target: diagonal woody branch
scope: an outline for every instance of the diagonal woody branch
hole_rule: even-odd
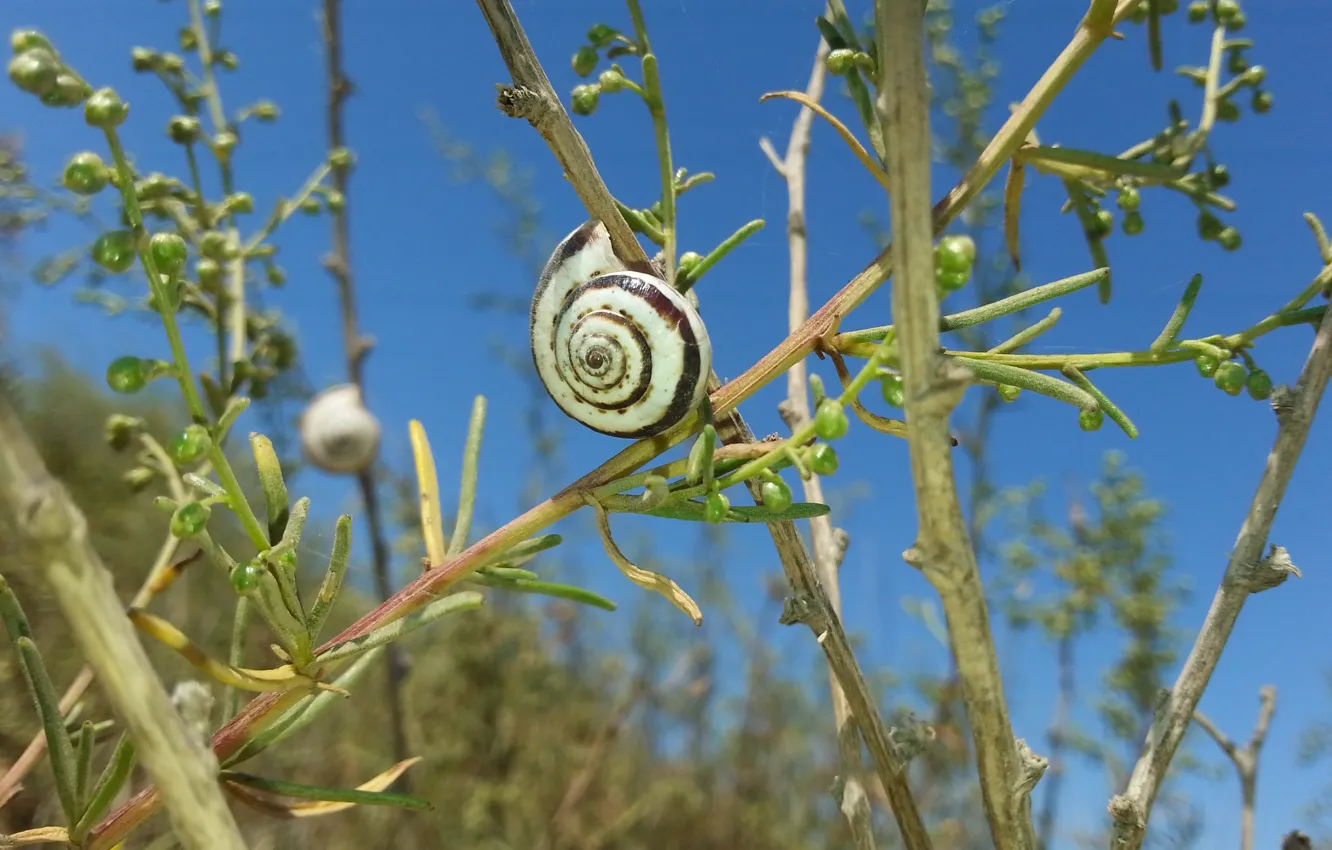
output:
[[[583,505],[581,493],[633,472],[686,438],[697,425],[697,417],[688,417],[673,431],[633,443],[561,491],[399,590],[394,597],[366,614],[324,646],[362,635],[421,606],[483,564],[490,557],[561,519]],[[1137,0],[1123,0],[1114,8],[1114,23],[1086,17],[1076,30],[1071,40],[992,139],[965,177],[933,208],[933,229],[937,235],[953,221],[1016,151],[1053,100],[1121,20],[1137,5]],[[891,250],[885,249],[801,326],[745,372],[711,394],[714,416],[722,416],[815,350],[846,314],[865,300],[891,273]],[[253,699],[243,711],[213,736],[213,747],[221,758],[236,752],[273,713],[286,709],[293,702],[289,696],[265,695]],[[157,788],[148,787],[102,821],[93,833],[90,850],[108,849],[151,816],[161,802]],[[769,525],[774,535],[787,524]],[[630,232],[626,245],[637,245]],[[604,220],[610,228],[614,215]]]

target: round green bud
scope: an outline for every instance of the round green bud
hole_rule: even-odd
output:
[[[80,105],[88,98],[92,91],[89,86],[72,73],[62,72],[57,74],[55,86],[51,90],[40,96],[42,103],[47,106],[71,108]]]
[[[1260,65],[1255,65],[1247,69],[1242,76],[1243,82],[1248,85],[1255,86],[1261,84],[1265,79],[1266,75],[1266,71],[1264,67]]]
[[[105,424],[104,435],[109,446],[115,451],[119,452],[129,447],[131,441],[135,434],[144,424],[142,419],[122,414],[111,414]]]
[[[1246,16],[1241,12],[1231,18],[1227,25],[1227,29],[1232,32],[1237,32],[1241,30],[1246,26],[1247,20]]]
[[[761,496],[763,505],[774,511],[785,511],[792,503],[792,494],[788,486],[781,479],[765,481],[761,487]]]
[[[239,62],[238,57],[231,51],[225,49],[214,54],[214,61],[228,71],[234,71],[238,68]]]
[[[996,388],[1001,399],[1006,402],[1011,402],[1017,399],[1021,392],[1021,388],[1011,385],[999,384]]]
[[[354,163],[354,154],[347,147],[339,147],[330,151],[328,158],[329,163],[332,168],[343,170],[350,168]]]
[[[1188,5],[1187,12],[1188,21],[1192,23],[1199,23],[1205,20],[1208,10],[1208,3],[1204,0],[1195,0]]]
[[[589,29],[587,33],[587,38],[590,44],[597,48],[603,48],[608,47],[619,33],[615,29],[604,23],[598,23]]]
[[[1239,75],[1246,71],[1249,66],[1241,47],[1233,47],[1228,51],[1227,62],[1227,70],[1232,74]]]
[[[97,238],[92,246],[92,258],[99,266],[114,273],[122,273],[128,270],[133,264],[135,256],[135,241],[132,232],[127,230],[106,232]]]
[[[266,269],[266,280],[271,286],[280,287],[286,283],[286,273],[280,266],[274,265],[269,265]]]
[[[593,73],[599,61],[599,56],[597,50],[591,46],[584,45],[577,50],[572,59],[572,68],[579,77],[588,77]]]
[[[1257,114],[1265,114],[1270,111],[1272,104],[1272,96],[1270,92],[1264,91],[1255,91],[1252,97],[1251,104],[1252,110]]]
[[[693,271],[702,261],[703,257],[697,253],[690,251],[680,255],[678,262],[678,269],[681,274],[692,275]]]
[[[1240,115],[1239,107],[1232,101],[1228,99],[1222,99],[1216,103],[1216,116],[1217,120],[1228,123],[1232,123],[1238,120]]]
[[[705,519],[708,523],[717,524],[723,522],[729,509],[729,500],[722,492],[710,492],[705,498]]]
[[[145,363],[142,359],[134,356],[123,356],[114,360],[109,366],[106,373],[106,380],[108,385],[113,391],[123,394],[132,394],[141,391],[147,383]]]
[[[221,4],[220,0],[205,0],[203,7],[203,14],[210,18],[216,18],[220,13]]]
[[[815,433],[824,440],[832,440],[839,439],[847,433],[848,427],[848,421],[841,402],[835,399],[825,398],[819,405],[815,415]]]
[[[1104,414],[1101,408],[1084,409],[1080,409],[1078,420],[1081,430],[1089,432],[1098,430],[1102,426],[1104,419]]]
[[[1134,210],[1126,213],[1121,223],[1122,231],[1129,236],[1134,236],[1140,234],[1144,228],[1144,221],[1139,211]]]
[[[1205,354],[1199,354],[1193,359],[1200,376],[1209,378],[1215,375],[1220,364],[1219,359],[1211,355]]]
[[[1222,229],[1217,235],[1217,242],[1227,251],[1236,251],[1241,245],[1242,240],[1238,231],[1233,227],[1228,226]]]
[[[231,245],[228,236],[220,231],[213,230],[204,233],[200,240],[199,247],[200,253],[205,257],[221,261],[229,258]]]
[[[158,272],[171,276],[179,275],[184,266],[188,253],[186,243],[180,235],[170,232],[160,232],[153,235],[149,242],[149,250]]]
[[[1239,3],[1235,0],[1217,0],[1214,9],[1214,14],[1217,21],[1224,24],[1230,22],[1236,15],[1241,14]]]
[[[1119,191],[1116,200],[1117,206],[1122,210],[1126,212],[1130,212],[1138,210],[1140,205],[1140,195],[1138,190],[1132,186],[1124,186]]]
[[[1246,382],[1246,388],[1250,396],[1256,400],[1264,400],[1270,397],[1274,385],[1269,375],[1261,369],[1257,369],[1249,373]]]
[[[1109,235],[1113,229],[1113,215],[1109,210],[1103,209],[1098,209],[1094,214],[1088,227],[1088,233],[1095,238],[1103,238]]]
[[[191,144],[199,139],[201,131],[201,126],[199,121],[195,116],[179,115],[171,118],[168,124],[168,136],[175,142],[179,144]]]
[[[182,431],[175,435],[169,445],[168,450],[172,458],[178,465],[185,466],[192,464],[208,453],[212,445],[211,435],[206,427],[197,423],[188,426]]]
[[[233,590],[240,596],[249,596],[257,591],[264,571],[261,566],[253,562],[247,562],[238,564],[232,568],[229,578]]]
[[[222,277],[222,270],[220,264],[214,259],[205,257],[198,260],[195,267],[196,275],[201,286],[208,288],[213,288],[220,284]]]
[[[1149,16],[1148,0],[1141,0],[1130,12],[1129,19],[1132,23],[1141,24],[1145,22]]]
[[[887,373],[880,376],[881,391],[885,402],[891,406],[898,408],[904,407],[904,385],[900,375],[893,373]]]
[[[155,480],[158,474],[154,469],[140,466],[132,469],[123,474],[122,479],[134,493],[142,492]]]
[[[228,155],[233,148],[238,144],[239,140],[235,133],[228,131],[224,131],[215,135],[212,140],[211,146],[216,155],[224,157]]]
[[[949,294],[964,287],[969,279],[969,275],[962,272],[952,272],[936,269],[936,286],[941,300]]]
[[[934,248],[934,260],[936,269],[948,272],[963,273],[969,277],[974,263],[976,249],[974,242],[968,235],[949,235],[941,238]]]
[[[93,195],[101,191],[106,186],[106,165],[96,153],[84,151],[75,155],[68,161],[63,174],[63,182],[66,188],[80,195]]]
[[[598,83],[603,93],[610,94],[615,94],[622,90],[625,80],[622,73],[613,68],[601,72],[598,79]]]
[[[53,89],[56,84],[56,79],[61,69],[61,65],[50,50],[40,47],[34,47],[16,55],[9,61],[8,72],[11,80],[23,91],[40,96]]]
[[[270,101],[264,100],[253,105],[250,110],[250,114],[254,116],[257,120],[264,122],[270,122],[275,120],[279,117],[280,111],[278,107]]]
[[[874,58],[867,53],[862,51],[857,51],[853,58],[854,64],[863,72],[872,77],[876,74],[877,70]]]
[[[178,38],[178,43],[182,51],[191,52],[197,49],[198,45],[197,37],[194,30],[190,27],[183,27],[179,29]]]
[[[134,47],[131,52],[132,68],[137,72],[145,72],[153,70],[157,65],[159,58],[158,53],[152,49],[141,47]]]
[[[115,128],[125,121],[128,113],[128,107],[119,97],[114,90],[108,87],[100,89],[92,94],[84,105],[85,122],[91,126],[106,130]]]
[[[1227,362],[1218,367],[1213,379],[1216,386],[1231,396],[1238,395],[1244,388],[1247,380],[1246,370],[1239,363]]]
[[[1213,188],[1223,188],[1229,184],[1230,178],[1228,167],[1222,164],[1213,164],[1208,170],[1207,174],[1209,182]]]
[[[345,209],[345,197],[342,193],[335,190],[331,190],[325,195],[324,202],[326,207],[332,212],[339,212]]]
[[[840,76],[846,73],[854,67],[855,51],[847,48],[839,48],[828,53],[825,59],[825,66],[829,73]]]
[[[229,195],[224,201],[224,206],[229,213],[242,214],[247,214],[253,212],[254,206],[253,197],[247,192],[239,192]]]
[[[314,197],[308,197],[300,203],[299,207],[302,212],[308,215],[317,215],[321,208],[318,199]]]
[[[574,88],[571,97],[571,108],[576,115],[586,116],[592,115],[597,108],[599,96],[599,87],[595,85],[579,85]]]
[[[812,448],[808,457],[810,468],[815,474],[824,475],[831,475],[835,473],[838,467],[838,460],[835,451],[831,445],[826,443],[819,443]]]
[[[16,29],[11,34],[10,40],[12,53],[18,55],[30,49],[39,48],[46,50],[54,57],[58,54],[49,40],[40,31],[28,29]]]
[[[182,57],[173,53],[165,53],[159,56],[157,64],[158,68],[165,73],[174,74],[180,74],[184,69],[184,61]]]

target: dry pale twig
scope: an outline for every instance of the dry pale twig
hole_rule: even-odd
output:
[[[1151,728],[1143,753],[1135,765],[1126,792],[1111,799],[1109,809],[1115,823],[1110,847],[1136,850],[1141,846],[1151,808],[1172,757],[1184,735],[1238,617],[1249,595],[1275,586],[1297,571],[1283,547],[1272,546],[1265,558],[1262,554],[1278,509],[1305,442],[1332,370],[1332,322],[1324,318],[1294,389],[1280,387],[1271,397],[1279,424],[1277,436],[1214,600],[1175,684]]]
[[[1253,850],[1254,820],[1258,758],[1276,708],[1276,687],[1269,685],[1260,689],[1260,710],[1254,730],[1249,740],[1242,748],[1238,747],[1201,712],[1195,710],[1193,720],[1211,736],[1236,767],[1240,780],[1242,796],[1241,827],[1241,850]]]
[[[349,378],[360,390],[362,399],[366,399],[363,363],[373,344],[360,333],[351,263],[349,221],[345,201],[348,188],[348,168],[332,167],[331,172],[333,188],[345,198],[343,205],[329,211],[332,230],[332,251],[323,261],[336,283],[341,311],[344,345]],[[328,74],[328,100],[327,105],[328,139],[330,151],[344,147],[343,104],[354,88],[342,69],[341,0],[324,0],[322,23]],[[372,569],[377,597],[382,602],[391,596],[389,549],[384,532],[381,504],[372,466],[358,473],[357,482],[365,512],[372,553]],[[390,643],[386,653],[388,710],[395,760],[400,762],[408,758],[402,702],[402,683],[407,672],[400,647]],[[407,788],[408,778],[400,779],[400,787]]]
[[[794,332],[808,319],[807,264],[807,232],[805,220],[805,168],[814,113],[810,108],[802,108],[795,120],[784,157],[779,158],[768,139],[761,139],[760,146],[788,186],[787,234],[790,259],[789,330]],[[862,761],[859,736],[848,700],[834,670],[828,669],[837,741],[843,772],[839,805],[849,824],[857,850],[872,850],[875,846],[870,805],[861,777]],[[834,529],[829,516],[811,518],[810,528],[815,567],[833,614],[842,615],[838,572],[848,541],[845,531]],[[810,417],[806,363],[800,360],[787,372],[788,396],[782,412],[793,432]],[[827,43],[820,39],[805,96],[815,103],[820,99],[824,86]],[[806,501],[818,504],[824,501],[820,477],[813,475],[802,483]]]
[[[877,106],[887,153],[885,165],[889,178],[892,233],[897,266],[892,304],[906,394],[905,407],[919,527],[915,544],[904,557],[923,571],[940,596],[973,738],[985,810],[996,849],[1034,847],[1029,794],[1047,764],[1015,739],[1009,719],[983,589],[956,488],[948,420],[967,386],[966,374],[939,354],[939,305],[934,282],[932,226],[930,204],[931,135],[923,40],[923,5],[916,0],[876,0],[877,51],[882,65]]]
[[[0,499],[15,518],[18,532],[48,580],[76,641],[135,744],[136,754],[162,795],[175,831],[185,846],[202,850],[244,850],[245,845],[216,780],[217,759],[190,736],[150,662],[115,593],[111,577],[89,543],[86,520],[58,481],[51,476],[13,409],[0,400]]]

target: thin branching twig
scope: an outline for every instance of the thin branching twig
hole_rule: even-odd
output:
[[[1276,705],[1276,687],[1269,685],[1261,688],[1259,693],[1260,707],[1254,730],[1248,742],[1242,747],[1237,746],[1201,712],[1195,709],[1193,720],[1209,734],[1236,767],[1240,782],[1242,796],[1240,850],[1252,850],[1256,799],[1258,759],[1274,714]]]

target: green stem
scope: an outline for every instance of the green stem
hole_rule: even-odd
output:
[[[448,556],[453,557],[460,553],[465,547],[471,524],[477,489],[479,455],[486,414],[486,397],[479,395],[474,400],[465,446],[461,478],[461,486],[455,527],[447,549]]]
[[[676,266],[676,223],[674,171],[668,130],[657,60],[652,52],[639,0],[626,0],[634,27],[642,62],[644,98],[652,119],[661,175],[662,191],[661,208],[665,278],[668,284],[675,286]]]
[[[740,244],[765,226],[765,221],[760,219],[751,221],[743,226],[716,247],[695,266],[687,271],[680,274],[676,284],[677,289],[681,292],[687,292],[703,275]]]

